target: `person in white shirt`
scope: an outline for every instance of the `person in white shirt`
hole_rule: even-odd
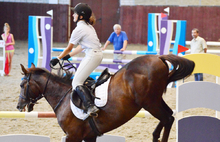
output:
[[[51,65],[54,66],[59,62],[59,60],[63,58],[65,60],[79,53],[84,50],[85,50],[85,56],[81,62],[74,76],[72,83],[72,87],[73,91],[75,90],[83,102],[83,103],[87,110],[87,114],[89,115],[93,113],[96,113],[100,110],[93,104],[95,103],[91,100],[90,91],[87,87],[83,85],[84,82],[89,76],[93,71],[93,70],[99,66],[103,58],[103,54],[101,48],[101,44],[98,38],[95,30],[92,25],[96,22],[91,9],[87,4],[83,3],[78,3],[74,8],[73,21],[77,23],[77,24],[76,28],[72,31],[71,37],[69,41],[69,43],[67,47],[56,59],[52,59],[50,62]],[[73,49],[74,45],[76,45],[79,44],[72,52],[70,51]]]
[[[190,46],[191,50],[191,54],[204,53],[208,52],[207,51],[207,46],[206,42],[203,38],[199,36],[199,30],[195,28],[192,30],[192,34],[193,40],[192,38]],[[195,75],[194,73],[195,81],[203,81],[203,74],[201,73],[196,73]]]

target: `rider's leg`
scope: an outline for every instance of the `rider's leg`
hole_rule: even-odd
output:
[[[80,85],[81,86],[77,86],[76,89],[75,89],[80,98],[83,102],[84,106],[86,107],[87,111],[88,114],[95,113],[99,111],[99,109],[95,106],[91,97],[91,93],[90,91],[86,86]]]
[[[93,112],[93,110],[97,111],[92,101],[91,100],[90,102],[87,96],[91,93],[90,92],[87,88],[83,87],[82,87],[84,82],[87,78],[92,72],[92,71],[100,65],[102,58],[102,51],[96,51],[91,49],[86,51],[86,55],[82,61],[81,62],[75,74],[72,82],[73,90],[75,90],[76,88],[77,93],[84,102],[84,104],[90,104],[92,103],[93,105],[89,105],[92,107],[87,109],[89,112]],[[89,102],[87,103],[88,100]]]

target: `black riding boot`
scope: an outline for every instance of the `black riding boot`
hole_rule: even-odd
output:
[[[81,86],[77,86],[75,89],[80,98],[83,102],[84,105],[88,111],[87,110],[87,114],[89,114],[89,115],[93,113],[93,114],[99,111],[99,110],[94,104],[92,100],[91,92],[89,90],[86,86],[80,85]]]

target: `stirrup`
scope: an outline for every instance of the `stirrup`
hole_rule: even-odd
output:
[[[98,117],[98,113],[96,112],[97,113],[93,113],[89,114],[89,116],[94,117],[98,118],[96,117]]]
[[[92,106],[95,107],[96,111],[95,112],[91,112],[90,111],[89,116],[94,117],[98,117],[98,112],[100,111],[99,108],[96,107],[96,106]],[[87,113],[88,113],[88,112],[87,111]]]
[[[98,107],[97,109],[97,107],[93,105],[94,106],[90,106],[88,109],[87,113],[87,117],[86,118],[90,116],[91,117],[98,117],[98,112],[100,111]],[[95,112],[88,111],[92,109],[93,109],[95,109],[93,111]]]
[[[92,113],[90,114],[86,114],[85,119],[84,117],[83,121],[87,119],[89,117],[93,117],[97,118],[98,117],[98,113]]]
[[[98,109],[94,104],[92,106],[91,104],[88,108],[88,112],[86,112],[90,114],[93,113],[97,113],[99,111],[99,107]]]

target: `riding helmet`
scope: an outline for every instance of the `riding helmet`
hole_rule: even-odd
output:
[[[83,19],[87,21],[89,21],[90,16],[91,18],[92,11],[88,4],[82,3],[77,4],[74,8],[74,12],[78,14],[79,16],[78,20],[83,20]],[[84,17],[81,19],[79,19],[81,15],[82,16]]]

